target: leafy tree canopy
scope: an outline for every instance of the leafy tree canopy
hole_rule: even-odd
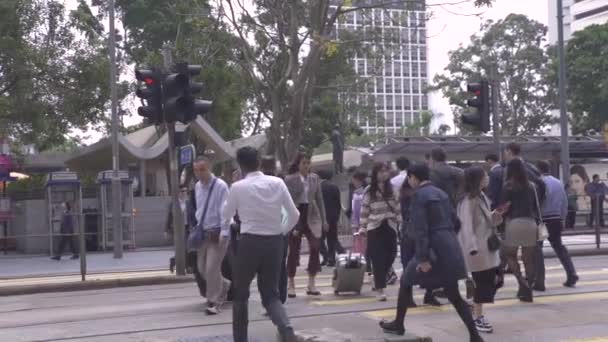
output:
[[[591,130],[600,132],[603,124],[608,123],[608,23],[603,25],[592,25],[583,30],[575,32],[568,42],[566,57],[568,85],[567,95],[570,101],[569,111],[573,114],[571,120],[573,134],[586,133]]]
[[[478,82],[482,79],[494,80],[498,85],[498,106],[501,134],[522,135],[538,133],[554,122],[554,118],[549,114],[555,103],[555,88],[549,80],[552,72],[549,55],[544,43],[547,30],[546,26],[523,15],[511,14],[504,19],[496,22],[490,20],[483,24],[479,33],[472,36],[469,45],[460,47],[449,55],[450,61],[444,74],[435,75],[433,89],[442,91],[452,104],[457,124],[466,109],[466,84]],[[466,133],[467,127],[461,127]]]
[[[68,13],[62,1],[44,0],[6,0],[0,2],[0,135],[8,136],[14,144],[35,144],[41,151],[66,142],[68,133],[73,129],[84,129],[104,121],[109,96],[108,79],[108,62],[106,49],[104,45],[103,27],[98,25],[85,2],[81,0],[77,9]]]

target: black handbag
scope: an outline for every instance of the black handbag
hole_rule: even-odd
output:
[[[499,250],[502,244],[502,241],[494,231],[487,240],[488,249],[493,252]]]

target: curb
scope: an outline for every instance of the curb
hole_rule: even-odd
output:
[[[124,287],[128,287],[154,285],[176,284],[192,282],[194,281],[192,276],[151,276],[147,277],[97,280],[91,280],[51,284],[23,285],[0,287],[0,297],[55,292],[63,292],[95,290]]]
[[[571,257],[572,256],[593,256],[608,255],[608,248],[604,248],[596,249],[598,248],[586,249],[573,249],[569,248],[568,251]],[[556,256],[554,251],[550,250],[550,251],[544,253],[545,257],[550,258],[555,258]]]

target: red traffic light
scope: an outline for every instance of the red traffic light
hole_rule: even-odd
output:
[[[155,81],[153,78],[146,77],[145,79],[144,77],[144,83],[146,83],[148,85],[154,85]]]

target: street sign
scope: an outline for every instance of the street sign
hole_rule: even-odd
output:
[[[192,164],[194,161],[195,154],[196,150],[194,145],[190,144],[192,145],[189,145],[183,146],[179,148],[179,166],[182,167]]]

